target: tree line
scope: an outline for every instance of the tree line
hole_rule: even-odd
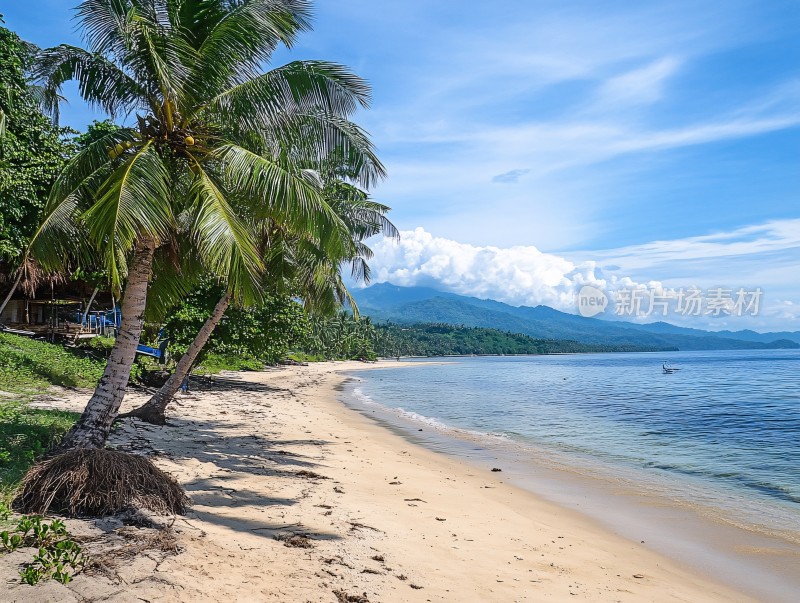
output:
[[[12,293],[19,284],[35,287],[35,274],[68,279],[96,275],[119,301],[122,318],[102,376],[80,419],[65,437],[61,449],[103,447],[118,412],[146,324],[162,324],[176,331],[172,344],[177,362],[168,381],[136,415],[163,422],[164,410],[218,328],[217,351],[233,354],[264,340],[256,336],[270,324],[298,323],[296,301],[308,317],[329,316],[351,299],[342,274],[346,265],[355,279],[368,280],[371,251],[364,241],[376,235],[398,236],[384,206],[371,198],[368,190],[386,174],[368,136],[351,118],[370,103],[370,86],[344,66],[321,60],[297,61],[265,70],[276,47],[293,45],[299,34],[310,29],[311,5],[297,0],[227,2],[212,0],[86,0],[75,9],[87,48],[63,44],[42,51],[4,28],[0,34],[3,85],[10,92],[2,100],[2,178],[0,188],[4,210],[2,260]],[[95,125],[82,137],[57,126],[62,86],[74,80],[84,101],[109,115],[110,122]],[[186,301],[216,294],[211,312],[203,316]],[[280,347],[273,339],[253,353],[268,360]]]

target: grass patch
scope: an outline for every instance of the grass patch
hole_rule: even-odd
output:
[[[0,521],[7,514],[10,500],[21,478],[37,458],[61,438],[77,419],[78,413],[30,408],[27,403],[30,396],[44,392],[52,385],[93,388],[102,375],[105,364],[104,360],[89,358],[58,345],[0,332],[0,390],[5,393],[0,399]]]
[[[209,353],[193,371],[194,374],[205,375],[217,374],[222,371],[238,371],[243,370],[260,371],[264,369],[264,363],[251,357],[240,355],[224,355],[213,353]]]
[[[30,408],[24,401],[0,401],[0,521],[8,515],[10,501],[19,482],[28,469],[38,457],[61,438],[77,419],[79,414],[70,412]]]
[[[323,362],[327,360],[323,355],[313,354],[307,353],[300,351],[295,351],[297,352],[292,352],[287,355],[287,359],[292,361],[299,362]]]
[[[52,385],[71,387],[94,387],[102,375],[106,363],[98,359],[88,358],[58,345],[0,332],[0,390],[13,393],[33,394],[42,392]]]

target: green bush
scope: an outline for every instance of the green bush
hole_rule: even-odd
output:
[[[193,373],[204,375],[216,374],[224,370],[233,371],[246,370],[259,371],[264,369],[264,362],[247,355],[223,354],[211,353],[205,354],[205,358],[195,367]]]
[[[286,357],[289,349],[307,337],[310,327],[301,305],[286,295],[265,295],[261,304],[254,308],[229,307],[201,354],[199,364],[212,373],[217,366],[221,370],[237,370],[229,367],[244,363],[244,368],[252,368],[257,364],[260,370],[264,364],[275,364]],[[180,305],[171,311],[165,325],[170,341],[168,348],[171,356],[176,359],[182,355],[194,339],[223,293],[223,288],[212,283],[205,283],[190,294]]]

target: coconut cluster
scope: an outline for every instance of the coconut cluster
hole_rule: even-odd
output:
[[[123,141],[125,142],[118,143],[114,146],[108,149],[108,155],[111,159],[115,159],[124,153],[128,149],[132,148],[133,143],[129,141]]]
[[[127,150],[133,147],[135,144],[129,141],[124,141],[117,144],[107,150],[109,158],[115,159],[123,154]],[[187,147],[195,146],[196,142],[195,138],[190,134],[186,134],[182,140],[183,144]],[[166,136],[164,138],[166,141]]]

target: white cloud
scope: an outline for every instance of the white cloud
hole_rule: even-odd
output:
[[[739,228],[731,231],[673,240],[657,241],[614,249],[588,252],[580,252],[576,255],[590,254],[604,264],[609,263],[627,273],[679,271],[679,268],[697,264],[707,266],[709,261],[728,266],[725,272],[736,272],[758,280],[768,269],[781,267],[779,261],[766,265],[762,263],[765,256],[778,256],[790,262],[796,262],[800,256],[800,219],[788,219],[771,221]],[[746,268],[749,261],[762,262],[757,271],[752,272]],[[781,272],[784,278],[788,275]]]
[[[668,78],[675,74],[679,66],[679,61],[671,56],[656,60],[642,68],[636,69],[608,79],[600,89],[597,102],[604,106],[610,105],[615,106],[654,102],[662,98],[664,85]]]
[[[582,286],[590,284],[611,293],[622,288],[712,288],[717,287],[763,289],[764,295],[760,314],[755,317],[733,317],[725,319],[692,316],[685,319],[671,313],[666,320],[700,328],[756,328],[762,330],[800,329],[800,310],[793,283],[795,269],[800,262],[800,220],[783,220],[710,235],[669,241],[660,241],[616,249],[575,253],[569,257],[543,252],[533,246],[496,247],[471,245],[436,236],[422,228],[402,232],[400,243],[378,240],[373,247],[375,255],[371,263],[374,282],[388,282],[402,286],[429,286],[458,294],[501,301],[513,305],[545,305],[575,314],[575,296]]]
[[[506,248],[472,245],[434,236],[421,227],[411,231],[403,231],[399,244],[383,239],[374,245],[375,256],[370,263],[373,270],[373,282],[389,282],[402,286],[432,286],[459,294],[502,301],[514,305],[546,305],[572,313],[575,308],[574,294],[585,284],[593,284],[605,288],[634,283],[628,279],[614,277],[610,280],[603,278],[594,260],[576,263],[560,256],[543,252],[532,246],[517,246]]]

